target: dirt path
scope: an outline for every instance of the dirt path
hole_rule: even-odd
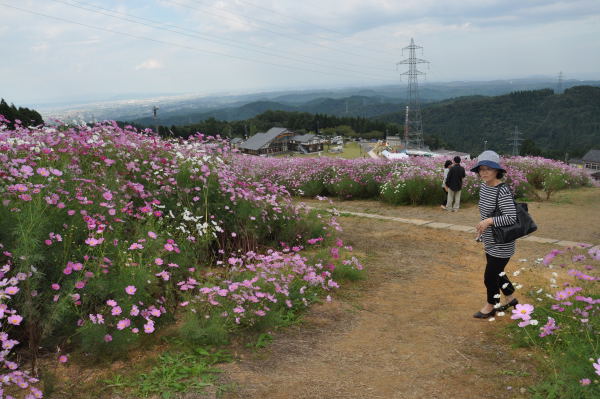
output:
[[[226,377],[235,389],[224,398],[513,398],[527,397],[519,390],[528,382],[521,375],[530,375],[534,372],[522,354],[506,349],[511,346],[501,327],[509,320],[483,321],[470,317],[483,303],[485,297],[482,279],[483,257],[481,248],[469,234],[393,223],[389,221],[348,217],[342,219],[344,236],[361,256],[366,256],[369,279],[343,291],[333,303],[321,305],[311,309],[303,324],[279,334],[268,348],[256,354],[246,353],[240,361],[225,366]],[[542,244],[523,243],[509,265],[509,271],[522,266],[517,259],[526,258],[532,260],[551,248]]]

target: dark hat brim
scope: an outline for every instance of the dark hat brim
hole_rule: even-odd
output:
[[[507,171],[503,168],[497,163],[492,161],[486,160],[482,160],[477,163],[476,166],[470,169],[471,172],[478,173],[479,171],[479,167],[482,166],[487,166],[491,168],[505,172]]]

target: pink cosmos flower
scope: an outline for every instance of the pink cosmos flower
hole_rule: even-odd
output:
[[[117,328],[118,330],[122,330],[130,326],[131,324],[131,323],[130,319],[121,319],[117,324]]]
[[[600,375],[600,358],[598,358],[597,362],[593,363],[593,366],[595,370],[595,373],[598,375]]]
[[[117,306],[117,302],[115,300],[111,299],[110,299],[106,301],[106,304],[111,307]]]
[[[19,288],[15,286],[10,286],[6,288],[4,292],[9,295],[14,295],[19,292]]]
[[[131,285],[130,285],[125,288],[125,292],[130,295],[134,295],[137,289],[135,286]]]
[[[19,315],[12,315],[7,318],[7,322],[12,325],[20,325],[23,319],[24,318]]]
[[[149,231],[148,234],[149,237],[153,239],[156,239],[157,238],[157,234],[155,232]]]
[[[138,243],[134,243],[130,245],[129,250],[142,249],[144,248],[143,245],[142,245]]]
[[[162,258],[156,258],[155,260],[155,264],[158,265],[163,265],[164,262]]]
[[[16,191],[22,193],[28,191],[28,187],[24,184],[17,184],[8,189],[12,189],[11,188]]]
[[[68,362],[68,357],[66,355],[63,355],[59,356],[58,360],[60,363],[64,363]]]
[[[144,324],[144,332],[148,334],[153,333],[155,329],[154,326],[154,322],[150,320],[149,319],[148,323]]]
[[[113,197],[111,192],[109,191],[107,191],[103,193],[102,196],[106,201],[111,201]]]
[[[527,321],[531,319],[531,313],[533,312],[534,308],[532,305],[528,304],[517,304],[515,308],[515,309],[512,310],[513,316],[512,314],[511,319],[515,320],[522,319],[523,321]]]
[[[110,334],[106,334],[104,337],[104,341],[107,342],[111,342],[113,339],[111,335]]]
[[[339,249],[336,247],[332,247],[330,251],[331,255],[332,255],[333,259],[339,259]]]
[[[43,168],[39,168],[35,171],[40,175],[46,177],[50,175],[50,173],[47,169],[42,167]]]
[[[93,247],[101,244],[104,240],[104,238],[97,239],[92,237],[90,237],[85,240],[86,245],[87,244]]]
[[[120,306],[116,306],[112,308],[111,313],[114,316],[120,315],[122,312],[122,310]]]
[[[591,380],[587,378],[584,378],[579,381],[582,386],[590,385],[591,384]]]
[[[556,330],[560,327],[556,326],[555,320],[551,317],[548,317],[548,321],[544,326],[540,328],[541,332],[538,336],[543,337],[553,334],[554,330]]]
[[[139,315],[140,312],[138,307],[136,305],[132,305],[132,307],[130,313],[131,316],[135,316]]]
[[[55,290],[55,291],[60,289],[60,285],[56,283],[53,283],[51,286],[52,289]]]

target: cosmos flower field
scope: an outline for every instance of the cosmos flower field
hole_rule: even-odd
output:
[[[330,300],[329,294],[345,277],[363,268],[351,249],[335,236],[340,227],[335,218],[294,204],[293,197],[336,196],[342,198],[375,198],[394,204],[437,204],[441,183],[441,163],[438,159],[416,158],[401,162],[320,158],[263,158],[238,155],[219,137],[192,136],[187,140],[161,138],[149,130],[142,131],[108,122],[87,126],[17,126],[10,131],[0,115],[0,318],[1,364],[0,395],[17,391],[29,398],[43,397],[36,377],[38,357],[54,357],[57,362],[69,362],[72,353],[106,354],[124,351],[141,340],[176,323],[186,332],[219,331],[225,334],[258,325],[272,317],[280,317],[306,307],[319,298]],[[592,184],[581,172],[562,163],[538,158],[513,157],[507,160],[508,182],[519,196],[537,188],[550,195],[557,190]],[[476,177],[470,173],[465,182],[465,200],[475,200],[478,191]],[[198,342],[209,339],[197,333]],[[555,330],[547,326],[548,336]]]

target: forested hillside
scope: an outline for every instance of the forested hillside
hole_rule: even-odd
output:
[[[575,86],[556,96],[551,89],[515,92],[507,95],[492,97],[465,97],[433,104],[423,108],[423,121],[425,133],[439,137],[454,149],[475,153],[483,148],[483,141],[487,139],[487,147],[509,152],[512,145],[511,138],[516,126],[521,134],[525,148],[530,154],[543,153],[563,157],[565,153],[575,156],[581,155],[591,148],[600,148],[600,87],[584,86]],[[403,111],[375,118],[385,122],[403,123],[404,118]]]

